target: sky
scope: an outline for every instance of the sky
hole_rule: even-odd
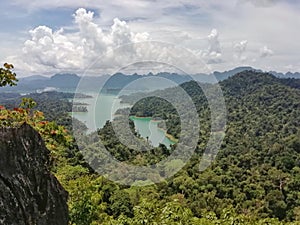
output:
[[[190,73],[199,73],[211,71],[223,71],[232,69],[239,66],[249,66],[267,71],[290,72],[300,71],[299,53],[300,49],[300,1],[296,0],[193,0],[115,0],[111,1],[99,0],[54,0],[50,1],[30,0],[11,0],[1,2],[0,39],[0,60],[2,64],[6,62],[15,64],[15,71],[19,76],[40,75],[51,75],[57,73],[94,73],[99,75],[115,73],[125,66],[145,61],[153,61],[170,65]]]

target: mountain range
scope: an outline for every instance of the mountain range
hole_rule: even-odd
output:
[[[130,84],[128,89],[135,90],[149,90],[162,89],[184,83],[188,81],[194,80],[205,83],[215,83],[226,79],[242,71],[249,71],[262,72],[262,70],[251,68],[253,67],[238,67],[231,70],[222,72],[215,71],[211,74],[200,74],[186,75],[174,73],[163,72],[156,74],[150,73],[146,75],[142,75],[136,74],[128,75],[121,73],[117,73],[111,76],[110,75],[94,76],[89,76],[81,77],[76,74],[56,74],[50,77],[47,77],[39,75],[35,75],[19,79],[18,85],[14,87],[7,87],[1,88],[1,92],[41,92],[49,90],[71,91],[75,91],[78,85],[81,91],[98,91],[102,89],[103,92],[112,92],[120,90]],[[279,78],[293,78],[300,79],[300,73],[298,72],[293,73],[289,72],[284,74],[274,71],[268,72]],[[141,78],[148,79],[138,82],[133,82]]]
[[[30,123],[41,131],[39,135],[26,124],[19,129],[9,128],[1,128],[0,153],[0,183],[4,194],[0,195],[1,212],[3,224],[17,224],[25,218],[29,218],[37,224],[66,224],[64,218],[69,218],[72,224],[103,224],[103,218],[108,218],[106,224],[137,224],[146,219],[151,224],[175,224],[180,221],[184,224],[237,224],[252,225],[256,224],[289,225],[299,224],[300,193],[300,79],[281,79],[270,74],[246,70],[236,74],[219,82],[226,105],[226,113],[219,109],[213,112],[218,114],[215,125],[225,125],[220,118],[226,116],[226,127],[224,134],[220,129],[212,130],[212,112],[203,89],[194,81],[184,82],[178,86],[143,94],[139,93],[120,97],[124,103],[135,104],[130,111],[131,115],[163,118],[166,132],[183,143],[187,143],[183,131],[191,131],[194,124],[199,122],[200,129],[196,138],[197,147],[186,164],[178,157],[185,157],[186,151],[176,152],[178,143],[170,151],[163,145],[148,151],[142,151],[121,143],[112,123],[108,121],[103,128],[85,138],[88,142],[78,148],[78,142],[68,134],[59,131],[55,123],[35,122]],[[93,166],[102,165],[103,154],[98,148],[105,144],[105,150],[119,161],[136,166],[152,166],[163,160],[169,160],[165,166],[156,167],[148,174],[143,170],[137,170],[131,174],[121,168],[116,175],[121,174],[121,182],[137,180],[142,184],[166,175],[165,171],[170,173],[183,166],[176,174],[163,182],[144,187],[123,185],[109,181],[102,173],[97,175],[86,162],[93,162]],[[32,98],[36,101],[46,117],[50,114],[55,122],[71,127],[73,122],[69,113],[71,103],[60,100],[62,93],[33,93]],[[182,89],[190,96],[199,115],[196,119],[189,117],[184,130],[178,114],[172,103],[176,103],[176,107],[188,115],[192,106],[186,106],[186,97],[179,93]],[[49,181],[48,155],[53,156],[52,160],[57,178],[69,194],[69,216],[66,207],[66,196],[57,183]],[[123,74],[115,74],[106,86],[121,88],[129,82],[130,77]],[[12,111],[2,110],[2,120],[4,127],[12,118],[19,118],[19,114]],[[66,83],[71,79],[78,79],[77,75],[58,75],[52,78]],[[214,97],[215,84],[205,84],[206,93]],[[210,141],[214,142],[223,137],[222,145],[207,147]],[[30,77],[32,81],[41,80],[52,82],[51,78],[45,79],[38,76]],[[211,165],[206,170],[200,171],[201,161]],[[17,93],[3,93],[0,97],[13,98]],[[45,151],[44,141],[50,148],[51,154]],[[48,222],[42,223],[34,218],[38,217]],[[26,120],[37,120],[29,114]],[[115,167],[107,165],[107,172]],[[7,117],[10,112],[18,117]],[[5,102],[0,102],[4,107],[9,108]],[[63,93],[69,99],[72,94]],[[149,74],[146,79],[157,75]],[[9,206],[16,200],[15,207]],[[213,98],[214,104],[220,102]],[[80,153],[88,153],[83,157]],[[137,78],[141,75],[136,75],[132,79]]]

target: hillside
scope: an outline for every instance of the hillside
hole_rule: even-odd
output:
[[[148,224],[228,225],[233,224],[251,225],[255,224],[290,225],[298,225],[300,220],[300,128],[299,124],[300,108],[300,92],[295,79],[279,79],[272,75],[259,72],[245,71],[220,82],[227,108],[227,125],[224,139],[215,161],[203,172],[198,169],[210,134],[210,110],[203,92],[195,81],[186,82],[177,87],[156,91],[161,96],[168,96],[172,101],[168,102],[154,97],[149,97],[138,102],[131,110],[132,115],[159,117],[165,119],[168,133],[177,138],[181,137],[180,121],[172,103],[184,104],[185,99],[180,96],[178,89],[182,88],[190,95],[194,102],[199,115],[200,133],[197,147],[190,161],[175,175],[160,183],[147,186],[128,186],[112,182],[103,172],[97,175],[95,165],[104,165],[106,158],[99,154],[100,141],[116,159],[130,165],[136,166],[151,165],[165,159],[173,152],[176,145],[169,149],[162,145],[143,152],[149,145],[145,139],[139,150],[122,144],[116,135],[111,122],[107,122],[103,128],[92,134],[83,137],[85,144],[80,143],[82,139],[76,139],[77,143],[64,128],[37,118],[40,113],[28,114],[24,110],[16,109],[10,112],[13,115],[25,114],[42,135],[51,153],[51,159],[54,163],[52,170],[62,185],[69,193],[69,215],[71,224],[128,224],[137,225],[144,221]],[[164,175],[164,170],[158,167],[153,173],[145,174],[143,170],[128,174],[125,168],[118,171],[126,182],[140,178],[141,184]],[[62,93],[45,93],[31,95],[39,99],[59,103]],[[123,96],[123,102],[132,103],[136,98],[145,97],[154,93],[146,93]],[[182,162],[175,159],[166,166],[171,171]],[[215,84],[206,84],[202,86],[210,93],[215,89]],[[70,106],[57,104],[55,111],[62,112]],[[45,116],[53,114],[52,107],[44,107]],[[8,111],[2,108],[1,112],[3,125]],[[85,162],[92,159],[92,168]],[[123,123],[118,125],[117,129],[124,129]],[[134,125],[131,121],[130,129],[134,131]],[[85,161],[79,151],[85,155]],[[68,119],[67,114],[61,116]],[[70,120],[66,120],[66,124],[70,124]],[[20,96],[14,94],[12,98]],[[114,164],[107,164],[112,168]],[[190,108],[184,108],[187,112]]]
[[[227,111],[227,128],[224,140],[216,160],[211,167],[202,173],[197,171],[199,159],[196,155],[185,170],[175,176],[174,180],[169,183],[167,191],[169,195],[175,194],[179,191],[184,194],[189,206],[196,215],[200,216],[204,210],[212,210],[216,213],[227,205],[231,205],[240,213],[252,214],[290,220],[297,218],[300,203],[299,194],[300,188],[297,184],[300,180],[299,172],[300,168],[300,92],[292,82],[274,77],[273,75],[250,71],[246,71],[237,74],[219,83],[225,96]],[[159,117],[167,119],[168,133],[177,137],[180,130],[180,124],[173,109],[160,99],[151,97],[138,102],[132,109],[132,114]],[[209,129],[210,114],[203,92],[194,81],[180,85],[193,98],[200,115],[200,123],[202,127],[197,152],[201,155],[208,137]],[[165,95],[176,96],[177,88],[172,88],[165,91]],[[137,95],[122,98],[124,102],[133,102]],[[211,198],[209,202],[202,203],[207,198]],[[176,101],[185,101],[181,99]]]

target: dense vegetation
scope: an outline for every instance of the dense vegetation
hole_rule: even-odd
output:
[[[299,90],[286,80],[277,79],[271,75],[251,72],[244,72],[220,83],[223,90],[228,112],[228,123],[225,138],[216,161],[205,172],[199,172],[199,162],[206,143],[210,129],[210,111],[202,91],[194,81],[181,85],[193,99],[200,116],[201,129],[199,144],[195,154],[187,165],[172,178],[163,183],[146,187],[126,187],[113,185],[118,194],[122,193],[123,198],[115,198],[114,194],[106,199],[105,195],[109,193],[103,183],[103,178],[99,177],[102,195],[101,201],[104,206],[103,214],[115,218],[109,222],[115,224],[257,224],[280,224],[289,221],[299,221],[300,198],[299,193],[300,172],[299,129]],[[98,131],[99,137],[113,155],[120,160],[135,164],[151,164],[169,155],[170,151],[164,151],[162,147],[154,149],[151,153],[139,154],[127,147],[122,145],[115,136],[111,123],[107,123],[105,127]],[[167,120],[168,132],[176,137],[180,131],[180,122],[174,108],[167,102],[159,98],[150,97],[138,102],[131,111],[131,115],[160,117]],[[171,88],[164,91],[165,95],[176,97],[178,92],[176,88]],[[131,103],[142,94],[122,98],[124,102]],[[94,220],[105,224],[105,217],[101,214],[96,216]],[[184,99],[173,99],[179,102]],[[213,84],[206,87],[213,88]],[[161,174],[152,174],[153,177]]]
[[[198,147],[189,163],[173,177],[162,183],[143,187],[118,185],[97,174],[85,164],[76,144],[69,132],[54,122],[48,122],[39,111],[32,111],[33,102],[29,100],[23,102],[20,108],[9,110],[4,107],[0,109],[1,126],[7,126],[7,121],[28,122],[40,132],[52,154],[53,162],[53,172],[69,193],[69,204],[71,224],[77,225],[100,224],[204,224],[252,224],[300,224],[300,128],[299,124],[300,108],[300,90],[290,82],[284,81],[267,74],[244,72],[220,83],[224,93],[228,114],[228,123],[225,137],[216,161],[205,172],[199,172],[199,164],[210,130],[210,112],[202,91],[193,81],[180,85],[193,99],[200,116],[201,131]],[[109,121],[105,126],[92,136],[101,139],[111,153],[120,160],[133,164],[152,164],[169,155],[170,151],[163,146],[156,148],[151,152],[139,153],[121,144],[116,137]],[[180,122],[175,110],[166,101],[156,98],[148,98],[137,103],[130,113],[163,118],[167,121],[168,132],[176,137],[180,137]],[[164,91],[166,95],[176,96],[177,88],[171,88]],[[43,110],[45,114],[53,114],[52,108],[44,106]],[[124,101],[130,102],[136,96],[124,97]],[[66,110],[58,105],[58,110]],[[92,151],[93,146],[85,146]],[[135,129],[131,122],[131,130]],[[214,88],[212,84],[207,88]]]
[[[243,72],[220,83],[223,90],[228,112],[228,123],[226,135],[216,162],[207,170],[201,174],[197,173],[197,164],[199,157],[193,159],[182,174],[178,174],[174,180],[179,179],[182,183],[175,184],[172,181],[168,190],[174,190],[170,193],[175,194],[181,191],[189,203],[189,207],[196,216],[201,216],[202,208],[209,209],[219,215],[224,207],[230,205],[239,213],[257,215],[261,217],[274,217],[284,220],[291,220],[298,219],[300,201],[299,197],[300,135],[299,125],[300,107],[300,92],[297,85],[289,80],[278,79],[271,75],[251,72]],[[132,108],[132,115],[160,117],[167,120],[168,132],[176,136],[180,126],[177,119],[173,120],[177,113],[163,100],[154,97],[150,97],[142,100]],[[201,90],[193,81],[181,85],[193,98],[200,115],[202,127],[199,145],[197,152],[202,152],[206,138],[204,134],[208,132],[209,111]],[[213,202],[204,203],[198,200],[204,198],[205,194],[212,196]],[[166,95],[175,96],[177,92],[176,88],[166,89]],[[124,102],[132,103],[138,96],[123,97]],[[196,188],[189,189],[191,186]]]
[[[11,70],[15,67],[11,64],[5,63],[4,66],[4,68],[0,68],[0,87],[11,86],[15,86],[17,81],[16,74]]]
[[[73,111],[74,112],[86,112],[87,110],[86,106],[81,104],[80,103],[80,98],[87,98],[91,97],[86,95],[80,94],[76,94],[76,98],[79,102],[72,103],[70,100],[74,99],[75,95],[72,93],[68,93],[52,91],[51,92],[33,93],[22,95],[18,93],[1,93],[0,98],[0,104],[5,105],[7,109],[12,109],[18,107],[24,97],[33,99],[37,104],[35,109],[44,112],[45,119],[49,121],[55,121],[59,125],[67,126],[66,127],[71,130],[72,128],[72,119],[69,113]],[[78,121],[75,122],[80,123],[82,129],[86,129],[84,124],[82,124]]]

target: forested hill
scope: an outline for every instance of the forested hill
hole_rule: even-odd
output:
[[[227,93],[229,90],[229,94],[235,96],[242,95],[240,94],[246,95],[250,94],[255,91],[258,92],[265,92],[259,88],[265,88],[266,86],[275,85],[282,85],[288,87],[300,89],[300,79],[290,78],[278,78],[270,74],[266,73],[262,73],[251,71],[245,71],[240,73],[239,73],[225,80],[220,82],[222,89]]]
[[[201,174],[198,170],[199,157],[196,155],[188,166],[186,171],[179,173],[169,185],[168,194],[171,195],[181,191],[187,200],[189,206],[196,216],[200,216],[204,209],[218,214],[230,204],[237,212],[265,217],[274,217],[287,220],[300,219],[300,167],[300,99],[299,80],[293,79],[280,79],[268,74],[250,71],[245,71],[219,83],[223,91],[227,109],[227,125],[226,134],[217,158],[211,167]],[[160,117],[167,120],[168,132],[175,137],[180,136],[180,124],[173,108],[167,107],[167,103],[161,99],[150,97],[138,102],[132,110],[132,114]],[[197,151],[200,155],[204,150],[209,131],[210,112],[204,94],[196,82],[191,81],[180,86],[192,97],[199,112],[201,128],[199,145]],[[172,96],[177,96],[178,88],[165,89],[165,95]],[[137,96],[133,95],[122,99],[126,102],[132,102]],[[215,88],[209,84],[207,88]]]
[[[161,98],[146,97],[154,93],[138,94],[123,97],[123,101],[131,103],[138,98],[145,97],[130,110],[132,115],[159,117],[165,119],[168,133],[180,139],[180,121],[172,102],[180,104],[187,100],[178,94],[181,87],[192,97],[199,115],[199,119],[200,129],[198,145],[189,162],[175,175],[160,183],[147,186],[130,186],[120,185],[108,180],[109,177],[96,173],[88,166],[79,150],[89,157],[98,156],[99,140],[116,159],[135,166],[153,165],[169,156],[174,147],[168,149],[162,145],[149,151],[138,151],[122,144],[116,135],[111,122],[108,121],[104,127],[95,133],[82,139],[88,140],[86,146],[75,140],[65,128],[52,122],[44,121],[42,112],[21,108],[9,110],[0,106],[0,114],[2,125],[16,121],[26,121],[39,131],[51,153],[52,171],[69,194],[68,200],[70,224],[74,225],[107,224],[128,224],[133,225],[148,224],[227,225],[237,224],[250,225],[263,225],[267,224],[278,225],[298,225],[300,220],[300,128],[299,124],[300,108],[300,100],[299,79],[279,79],[269,74],[247,71],[235,75],[219,83],[224,95],[227,111],[227,123],[225,136],[216,159],[205,171],[198,170],[210,133],[211,112],[202,90],[194,80],[176,87],[153,92],[162,97],[167,96],[170,102],[165,101]],[[124,169],[119,171],[129,181],[141,175],[143,181],[165,175],[159,166],[153,173],[145,175],[143,171],[128,174]],[[166,168],[171,171],[182,164],[178,158],[170,161]],[[216,87],[212,84],[200,84],[210,95]],[[55,99],[54,94],[47,93],[40,95],[41,99]],[[44,106],[45,116],[52,114],[52,109]],[[64,103],[60,110],[67,109],[69,105]],[[101,162],[102,158],[98,158],[94,165]],[[134,129],[132,121],[130,128]],[[149,145],[145,140],[145,147]],[[20,97],[15,95],[13,99]],[[183,108],[188,111],[189,107]]]

